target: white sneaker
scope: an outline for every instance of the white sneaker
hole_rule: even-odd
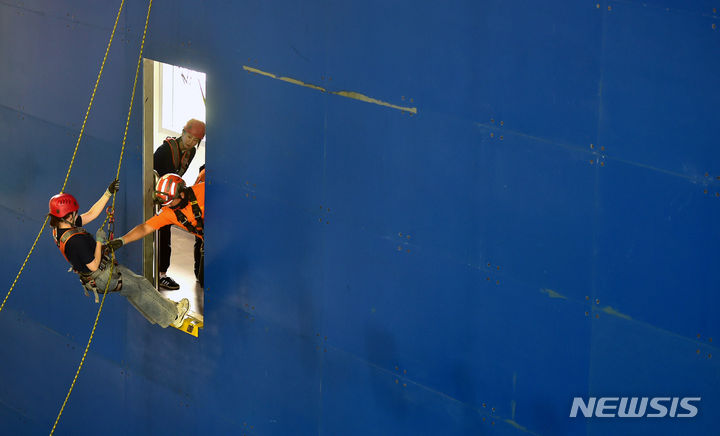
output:
[[[179,327],[183,324],[184,318],[189,308],[189,301],[186,297],[177,302],[176,305],[178,313],[175,320],[171,325],[174,327]]]

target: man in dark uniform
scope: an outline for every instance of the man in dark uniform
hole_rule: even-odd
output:
[[[202,121],[191,119],[186,124],[180,137],[173,138],[169,137],[165,139],[160,147],[154,152],[154,169],[160,177],[170,173],[177,174],[181,176],[186,172],[196,153],[196,147],[205,136],[206,126]],[[159,283],[161,288],[172,290],[179,289],[179,285],[166,274],[170,264],[171,250],[171,225],[158,229]]]

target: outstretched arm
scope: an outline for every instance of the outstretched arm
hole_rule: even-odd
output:
[[[125,244],[141,239],[145,236],[156,230],[146,223],[142,223],[134,228],[122,237],[121,238]]]
[[[83,225],[87,225],[88,223],[92,221],[100,215],[112,194],[119,189],[119,182],[116,178],[110,184],[105,192],[95,203],[89,210],[81,215]]]
[[[107,243],[108,247],[113,250],[116,250],[128,243],[136,241],[153,232],[156,229],[146,223],[144,223],[137,226],[127,233],[121,237],[112,240]]]
[[[121,237],[108,242],[107,246],[113,250],[116,250],[126,244],[140,239],[165,225],[171,224],[171,222],[164,218],[163,212],[162,213],[151,218],[147,221],[137,226]]]

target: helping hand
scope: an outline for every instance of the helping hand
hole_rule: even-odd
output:
[[[113,251],[115,251],[124,245],[124,241],[122,238],[118,238],[110,241],[106,244],[106,248],[107,247]]]

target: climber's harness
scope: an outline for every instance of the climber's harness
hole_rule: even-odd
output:
[[[105,271],[105,270],[110,268],[111,262],[113,266],[112,271],[112,277],[108,277],[107,281],[117,280],[116,286],[112,289],[108,289],[107,293],[118,292],[122,289],[122,278],[118,268],[118,264],[117,260],[112,260],[107,252],[103,252],[100,264],[97,270],[87,273],[76,272],[84,288],[86,296],[89,296],[89,290],[94,294],[95,302],[99,304],[99,298],[98,294],[105,294],[105,287],[99,288],[96,281]]]
[[[80,272],[72,268],[68,271],[74,271],[78,276],[84,289],[85,295],[89,297],[89,291],[93,292],[95,298],[95,302],[99,304],[99,299],[98,294],[105,294],[105,288],[100,289],[97,285],[96,280],[110,265],[111,259],[108,251],[104,249],[98,269],[92,272],[86,273]],[[69,261],[65,253],[65,247],[70,238],[77,235],[84,234],[89,234],[84,228],[78,227],[72,227],[63,233],[58,241],[57,236],[57,229],[53,229],[53,236],[59,249],[65,258]],[[117,281],[116,287],[106,292],[119,292],[122,288],[122,280],[121,275],[117,267],[118,263],[115,259],[114,264],[112,277],[107,278],[110,281],[116,277]]]

